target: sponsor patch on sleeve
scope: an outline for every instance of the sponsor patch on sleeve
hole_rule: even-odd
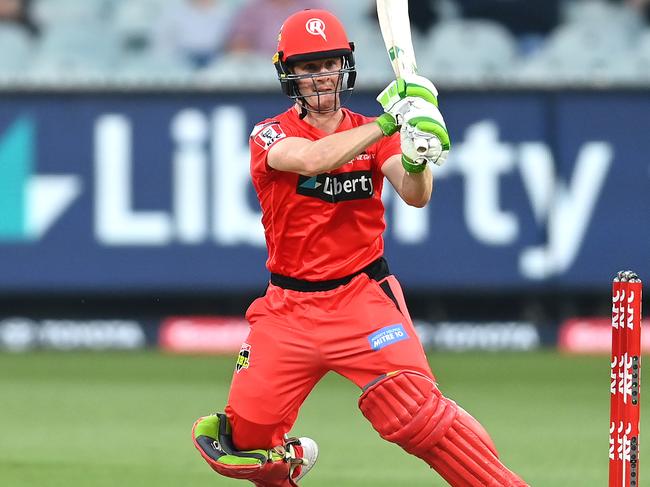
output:
[[[251,136],[257,145],[267,150],[276,142],[281,139],[286,137],[286,135],[278,122],[275,121],[255,126],[251,134]]]
[[[377,351],[385,347],[410,338],[401,323],[390,325],[383,328],[368,336],[368,339],[372,350]]]

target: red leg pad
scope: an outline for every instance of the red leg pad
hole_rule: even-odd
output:
[[[508,469],[499,461],[495,447],[484,428],[477,421],[455,403],[442,395],[431,378],[415,371],[401,371],[386,376],[367,387],[359,400],[359,408],[382,438],[397,444],[410,453],[422,459],[433,468],[454,487],[527,487],[526,483]]]

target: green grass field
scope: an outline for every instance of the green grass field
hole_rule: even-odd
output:
[[[169,356],[153,352],[136,353],[60,353],[0,354],[0,485],[71,487],[248,485],[214,475],[193,448],[189,434],[194,418],[221,409],[226,398],[234,357]],[[489,430],[500,451],[502,459],[534,486],[605,486],[607,477],[609,364],[607,357],[565,357],[550,351],[530,354],[434,354],[429,357],[443,391],[473,413]],[[294,433],[315,437],[322,450],[318,465],[302,483],[306,486],[440,486],[447,485],[427,466],[395,446],[382,441],[357,410],[357,388],[332,373],[321,382],[305,404]]]

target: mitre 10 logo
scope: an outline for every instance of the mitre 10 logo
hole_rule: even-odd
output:
[[[334,203],[351,200],[364,199],[368,199],[373,196],[374,190],[372,179],[372,175],[370,171],[354,171],[338,174],[332,174],[326,173],[311,177],[303,176],[299,176],[297,189],[297,193],[306,196],[315,197],[327,202]]]

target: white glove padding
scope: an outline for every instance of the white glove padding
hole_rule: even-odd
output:
[[[415,165],[431,162],[441,165],[446,158],[446,153],[443,159],[443,152],[449,153],[443,150],[443,146],[438,137],[430,133],[422,131],[408,124],[404,124],[400,130],[402,154]]]
[[[438,93],[432,82],[422,76],[416,75],[409,75],[393,81],[379,94],[377,98],[385,112],[394,117],[397,125],[401,125],[403,115],[406,109],[404,104],[408,104],[407,100],[415,100],[425,101],[437,106],[437,97]]]
[[[409,170],[406,164],[420,165],[432,162],[440,166],[446,161],[450,147],[449,137],[443,117],[436,106],[421,99],[415,99],[410,102],[409,107],[403,115],[403,123],[400,131],[401,141],[401,147],[405,162],[405,168]]]

